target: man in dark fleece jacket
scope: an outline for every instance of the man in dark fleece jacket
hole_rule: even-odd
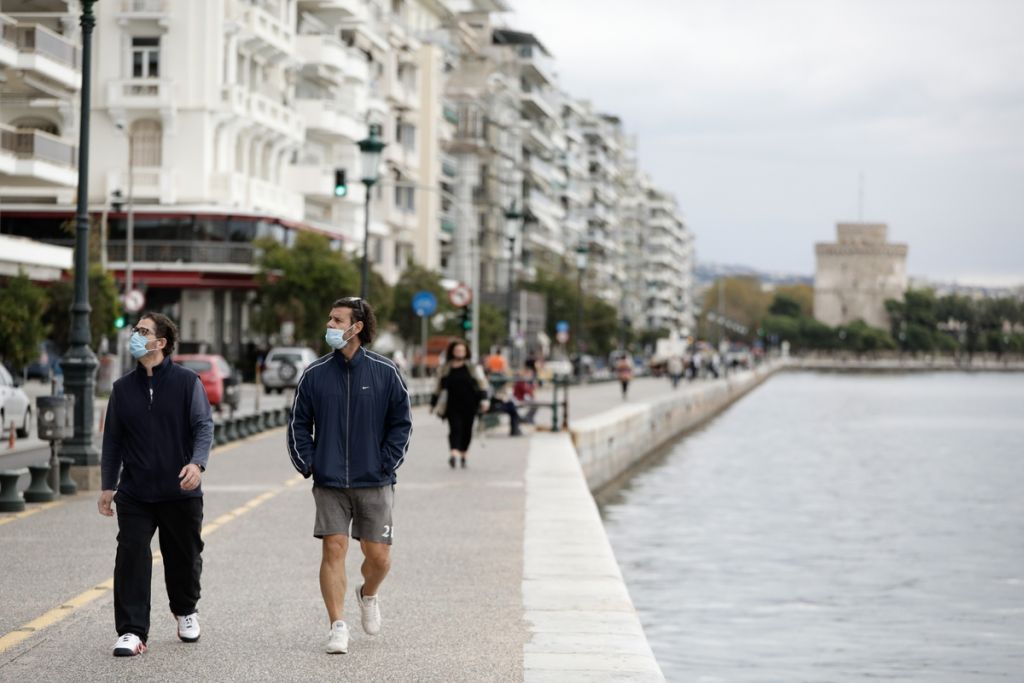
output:
[[[203,502],[200,479],[208,461],[213,434],[213,423],[207,395],[197,374],[170,361],[179,334],[173,322],[163,314],[145,313],[132,331],[129,350],[138,361],[137,368],[115,382],[107,408],[102,453],[102,490],[98,505],[100,514],[113,517],[115,502],[119,532],[114,574],[115,625],[119,636],[112,653],[116,656],[133,656],[145,652],[150,622],[152,558],[150,546],[154,532],[158,530],[171,613],[177,618],[177,635],[183,642],[197,642],[200,632],[196,606],[200,596]]]

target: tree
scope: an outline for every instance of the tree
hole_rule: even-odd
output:
[[[89,268],[89,302],[91,309],[89,316],[91,341],[94,350],[98,349],[102,339],[115,333],[114,322],[122,313],[116,281],[110,271],[104,271],[100,263],[92,263]],[[67,349],[70,345],[70,335],[72,319],[71,309],[74,299],[74,270],[69,279],[54,283],[49,290],[49,300],[44,315],[44,321],[51,331],[51,336],[58,348]]]
[[[24,273],[19,272],[17,276],[10,278],[0,292],[0,358],[17,369],[23,367],[38,357],[40,344],[46,336],[47,328],[43,321],[43,315],[47,301],[45,291],[32,283]]]
[[[340,297],[357,291],[359,278],[358,271],[350,260],[331,248],[327,237],[309,232],[298,232],[294,245],[287,247],[270,238],[258,240],[256,244],[260,251],[257,261],[259,268],[258,280],[261,286],[259,308],[255,318],[257,329],[268,334],[279,333],[282,323],[290,322],[294,324],[296,342],[308,345],[315,349],[321,348],[325,325],[332,303]]]
[[[748,331],[745,337],[749,339],[755,336],[760,322],[768,312],[772,300],[771,295],[763,291],[759,280],[752,277],[733,277],[718,281],[706,291],[703,303],[702,329],[708,337],[718,335],[718,325],[708,325],[706,321],[707,312],[721,313],[727,318],[746,326]],[[722,290],[723,306],[719,306],[719,290]],[[724,336],[735,337],[735,333],[724,332]]]
[[[809,317],[813,317],[813,311],[814,291],[813,286],[806,284],[793,284],[791,285],[781,285],[775,288],[775,292],[776,296],[784,296],[793,301],[797,302],[801,314]]]
[[[438,302],[437,312],[445,312],[453,310],[440,283],[441,275],[416,264],[410,264],[402,274],[394,288],[394,308],[391,318],[395,323],[399,336],[408,341],[419,341],[421,333],[421,320],[412,309],[412,299],[418,291],[428,291],[436,297]]]
[[[800,303],[795,299],[785,294],[777,293],[776,294],[769,309],[769,313],[776,316],[782,316],[792,318],[799,318],[803,314]]]

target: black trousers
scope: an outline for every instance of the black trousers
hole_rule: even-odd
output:
[[[145,503],[120,493],[114,497],[119,531],[114,573],[114,598],[115,624],[118,635],[134,633],[145,643],[149,637],[152,571],[151,541],[154,534],[158,530],[170,611],[178,617],[194,613],[200,596],[203,542],[201,536],[203,513],[203,499],[199,497],[156,503]]]
[[[449,427],[449,448],[452,450],[467,451],[472,439],[472,433],[473,423],[476,416],[475,410],[467,411],[454,411],[450,410],[446,416]]]

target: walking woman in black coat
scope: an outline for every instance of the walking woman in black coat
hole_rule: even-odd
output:
[[[445,363],[440,372],[436,388],[431,397],[431,412],[437,411],[438,415],[448,421],[450,455],[448,463],[454,469],[458,458],[462,467],[466,468],[466,458],[472,435],[473,422],[477,414],[486,411],[488,407],[487,389],[488,385],[483,369],[477,364],[471,362],[468,343],[462,340],[455,340],[447,347]]]

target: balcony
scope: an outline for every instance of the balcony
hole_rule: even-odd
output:
[[[3,185],[14,186],[40,185],[63,187],[75,187],[77,183],[77,147],[71,143],[50,134],[37,130],[23,130],[0,124],[0,177]]]
[[[301,116],[290,107],[267,95],[252,91],[241,85],[230,85],[223,88],[223,98],[233,113],[249,118],[259,124],[292,140],[302,142],[305,136],[305,127]]]
[[[307,64],[315,67],[319,77],[341,84],[346,81],[366,82],[368,78],[368,63],[362,55],[350,49],[332,35],[298,35],[296,39],[296,48],[299,55]]]
[[[518,60],[523,70],[524,75],[534,81],[546,85],[553,85],[555,81],[552,72],[553,60],[545,56],[539,47],[527,44],[518,45],[517,54]]]
[[[308,11],[320,18],[331,22],[354,21],[362,21],[368,18],[367,6],[365,0],[299,0],[298,4],[300,12]]]
[[[173,81],[166,79],[122,79],[108,81],[106,95],[107,107],[112,110],[163,110],[175,108]]]
[[[243,45],[248,49],[264,58],[274,61],[281,59],[287,59],[293,56],[295,43],[295,36],[293,30],[270,13],[258,6],[251,5],[247,6],[243,5],[244,9],[240,24],[241,28],[240,38]]]
[[[221,264],[254,265],[255,247],[250,243],[195,241],[167,241],[133,240],[132,259],[136,267],[143,263],[172,264]],[[124,263],[127,255],[127,246],[125,241],[109,241],[107,245],[108,261],[112,267]]]
[[[35,72],[73,91],[79,90],[81,85],[80,52],[76,45],[64,37],[40,25],[9,25],[3,26],[5,41],[14,43],[18,50],[18,68],[27,71]]]
[[[542,120],[545,118],[555,120],[558,116],[556,110],[546,99],[543,92],[532,91],[532,92],[523,93],[522,99],[524,112],[529,113]]]
[[[122,0],[120,10],[117,14],[118,23],[125,26],[132,22],[154,21],[165,30],[169,23],[169,0]]]
[[[304,200],[301,194],[290,189],[264,180],[256,179],[234,172],[214,174],[210,188],[215,202],[245,211],[260,212],[275,216],[293,220],[301,220],[304,208]]]
[[[365,116],[356,110],[354,105],[336,101],[315,99],[297,99],[296,104],[296,110],[300,117],[304,120],[308,130],[329,138],[349,141],[354,143],[366,136],[366,126],[360,122]]]
[[[133,201],[137,203],[153,204],[172,204],[176,202],[176,176],[174,170],[157,167],[137,167],[133,169],[132,187]],[[121,191],[126,198],[128,185],[126,169],[121,168],[108,170],[106,177],[107,194],[116,189]]]
[[[14,19],[3,14],[0,14],[0,69],[16,67],[18,62],[18,55],[16,29],[17,23]]]

